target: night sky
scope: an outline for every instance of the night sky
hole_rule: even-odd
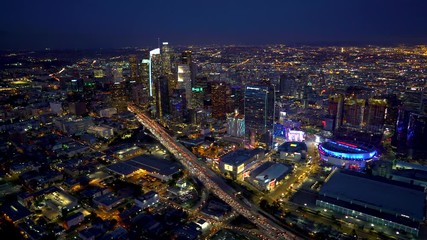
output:
[[[157,37],[174,45],[197,44],[201,45],[216,44],[268,44],[272,43],[295,44],[397,44],[404,43],[408,44],[427,43],[427,0],[295,0],[291,1],[283,0],[112,0],[2,0],[0,4],[0,49],[83,48],[110,48],[132,46],[144,47],[157,45]]]

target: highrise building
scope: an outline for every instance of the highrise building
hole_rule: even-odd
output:
[[[219,120],[225,120],[227,109],[227,86],[222,82],[218,82],[220,83],[215,83],[212,87],[212,117]]]
[[[164,120],[165,117],[170,114],[170,107],[169,103],[170,103],[169,99],[168,78],[165,76],[161,76],[155,81],[156,97],[156,107],[157,115],[160,120]]]
[[[112,106],[116,108],[119,113],[127,110],[127,98],[125,82],[123,81],[119,82],[115,82],[112,86],[112,95],[111,99],[112,103]]]
[[[178,65],[177,74],[177,89],[185,89],[186,97],[187,102],[190,102],[191,98],[192,91],[191,86],[192,88],[191,75],[189,65],[184,64],[180,64]]]
[[[328,107],[328,114],[330,119],[334,119],[334,128],[332,129],[339,129],[342,124],[342,120],[343,116],[342,116],[344,100],[344,96],[341,94],[337,94],[329,96]]]
[[[185,94],[185,90],[183,89],[174,89],[172,94],[170,104],[171,102],[171,120],[175,122],[180,123],[184,122],[184,118],[186,114],[187,104]]]
[[[86,113],[87,113],[86,103],[84,102],[70,102],[69,105],[69,112],[72,114],[80,116]]]
[[[232,111],[233,111],[237,109],[239,111],[237,112],[243,113],[244,111],[244,88],[241,86],[237,86],[237,85],[231,87],[231,95],[230,95]]]
[[[377,132],[382,132],[384,127],[385,120],[387,109],[387,100],[385,99],[371,98],[372,99],[368,99],[368,109],[366,121],[366,127],[368,131]]]
[[[244,137],[245,135],[245,120],[243,115],[239,114],[239,113],[237,110],[233,113],[231,113],[227,114],[227,134],[228,134],[234,137]]]
[[[138,59],[136,55],[131,55],[129,58],[129,67],[130,73],[129,80],[132,82],[140,83],[141,81],[140,82],[139,66]]]
[[[422,150],[426,153],[425,147],[426,149],[425,143],[427,143],[427,115],[414,113],[411,113],[409,117],[409,121],[408,125],[406,141],[407,146],[411,149],[418,150]]]
[[[273,89],[267,86],[246,86],[245,91],[245,103],[244,107],[245,123],[245,131],[246,135],[260,139],[263,134],[264,136],[267,132],[272,130],[274,111],[274,96]],[[264,138],[263,141],[268,141],[268,139]]]
[[[350,97],[344,100],[343,126],[344,125],[345,125],[349,127],[358,128],[362,128],[363,126],[365,113],[366,105],[366,100],[364,99],[358,99]]]
[[[182,52],[180,62],[182,63],[180,64],[185,64],[189,66],[191,82],[195,82],[196,77],[197,73],[197,69],[195,64],[194,63],[192,59],[192,52],[189,50],[185,50],[187,51]]]
[[[112,68],[112,74],[114,83],[123,81],[123,68],[117,66]]]
[[[67,84],[67,88],[68,92],[78,93],[82,93],[84,90],[84,80],[82,79],[71,79]]]
[[[328,115],[323,122],[325,129],[330,131],[342,128],[352,129],[360,131],[361,130],[371,132],[382,132],[384,127],[387,110],[387,100],[383,98],[366,98],[362,96],[360,98],[353,94],[346,97],[342,94],[337,94],[329,96],[328,111]]]
[[[204,92],[204,91],[203,87],[198,86],[194,86],[193,88],[192,86],[192,97],[189,104],[191,106],[188,108],[193,109],[199,109],[203,108]]]
[[[280,77],[279,87],[279,91],[283,96],[292,97],[296,95],[296,91],[298,87],[297,84],[297,83],[294,77],[288,74],[282,74]]]
[[[164,42],[163,41],[161,50],[162,68],[162,74],[164,75],[168,75],[172,74],[171,69],[171,50],[168,42]]]

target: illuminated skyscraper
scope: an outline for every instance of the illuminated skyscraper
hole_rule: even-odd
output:
[[[171,60],[172,50],[170,47],[168,42],[163,42],[161,52],[162,69],[161,74],[168,77],[169,94],[170,96],[173,94],[173,90],[176,89],[177,85],[177,77],[172,75],[172,71]]]
[[[189,66],[192,62],[192,52],[188,50],[183,52],[182,51],[181,58],[181,64],[185,64]]]
[[[219,120],[225,120],[227,108],[227,87],[225,83],[219,82],[220,83],[215,83],[212,87],[212,117]]]
[[[372,99],[368,99],[368,111],[366,119],[366,124],[367,130],[372,131],[380,132],[383,131],[385,120],[387,109],[387,100],[385,99],[378,99],[370,98]]]
[[[118,112],[123,112],[127,110],[127,96],[126,92],[125,83],[124,81],[120,82],[115,82],[112,86],[112,95],[111,99],[113,107],[115,107],[116,108]]]
[[[199,109],[203,108],[204,92],[204,88],[199,86],[196,86],[192,87],[192,97],[190,103],[190,109]]]
[[[239,113],[237,110],[233,113],[227,114],[227,134],[228,134],[234,137],[244,137],[245,135],[245,120],[243,115],[239,114]]]
[[[140,83],[141,83],[140,79],[139,68],[138,59],[136,55],[131,55],[129,58],[129,67],[130,73],[129,80],[133,82]]]
[[[157,115],[162,121],[170,112],[170,107],[169,102],[170,104],[169,95],[168,83],[168,79],[166,76],[162,76],[155,81],[156,97],[156,105]]]
[[[162,74],[164,75],[168,75],[172,74],[171,69],[171,50],[168,42],[164,42],[163,41],[161,50],[162,68]]]
[[[73,79],[68,82],[67,83],[68,92],[80,93],[84,91],[84,80],[82,79]]]
[[[358,99],[350,97],[349,97],[344,100],[343,121],[343,125],[345,125],[349,127],[358,128],[362,128],[364,123],[364,118],[366,106],[366,100],[364,99]]]
[[[183,89],[174,89],[172,94],[170,104],[171,102],[171,120],[178,123],[183,123],[186,112],[187,104],[185,94],[185,90]]]
[[[191,86],[192,88],[191,78],[191,74],[189,66],[186,64],[180,64],[178,65],[177,74],[177,89],[185,89],[186,97],[187,102],[190,102],[191,98],[192,91]]]
[[[237,108],[238,112],[243,113],[244,111],[244,88],[240,86],[232,86],[231,89],[231,96],[230,94],[231,106],[232,108],[230,112],[236,110]]]
[[[196,78],[197,72],[197,68],[194,62],[193,61],[192,56],[192,52],[189,50],[182,52],[180,62],[182,63],[180,64],[185,64],[189,66],[190,73],[190,77],[192,84],[194,83]]]
[[[330,119],[333,119],[335,124],[334,125],[333,129],[338,129],[342,124],[342,116],[344,100],[344,96],[341,94],[334,94],[336,95],[332,95],[329,97],[328,106],[328,114]]]
[[[263,135],[265,135],[268,131],[272,130],[274,109],[274,96],[273,89],[271,89],[267,86],[246,86],[245,91],[245,103],[244,107],[245,123],[246,128],[245,132],[247,136],[248,135],[254,136],[259,139]],[[264,138],[263,141],[269,140]]]

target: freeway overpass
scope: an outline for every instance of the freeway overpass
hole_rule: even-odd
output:
[[[235,198],[234,195],[237,192],[227,184],[217,175],[208,168],[200,163],[195,155],[179,143],[172,137],[156,122],[144,114],[143,110],[133,104],[129,104],[127,109],[135,114],[139,122],[145,126],[159,141],[164,146],[181,162],[181,164],[189,170],[191,174],[198,178],[205,186],[208,189],[233,208],[237,212],[245,217],[252,222],[270,239],[300,239],[296,235],[286,230],[261,214],[259,209],[254,206],[250,207],[246,205],[240,200]]]

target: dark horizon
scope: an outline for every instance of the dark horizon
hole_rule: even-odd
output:
[[[88,2],[83,1],[61,2],[47,0],[36,4],[27,0],[18,0],[1,4],[4,11],[0,18],[3,24],[0,28],[0,50],[76,49],[122,48],[127,47],[157,47],[157,39],[170,42],[174,46],[203,45],[261,45],[274,44],[297,45],[358,45],[408,45],[427,44],[427,16],[424,12],[427,7],[427,1],[420,0],[406,1],[395,0],[351,1],[326,0],[321,2],[305,0],[300,2],[271,0],[263,3],[253,0],[228,2],[224,0],[212,2],[202,2],[193,0],[178,2],[165,0],[160,2],[142,2],[138,1],[118,2],[110,0],[102,1],[95,0]]]

